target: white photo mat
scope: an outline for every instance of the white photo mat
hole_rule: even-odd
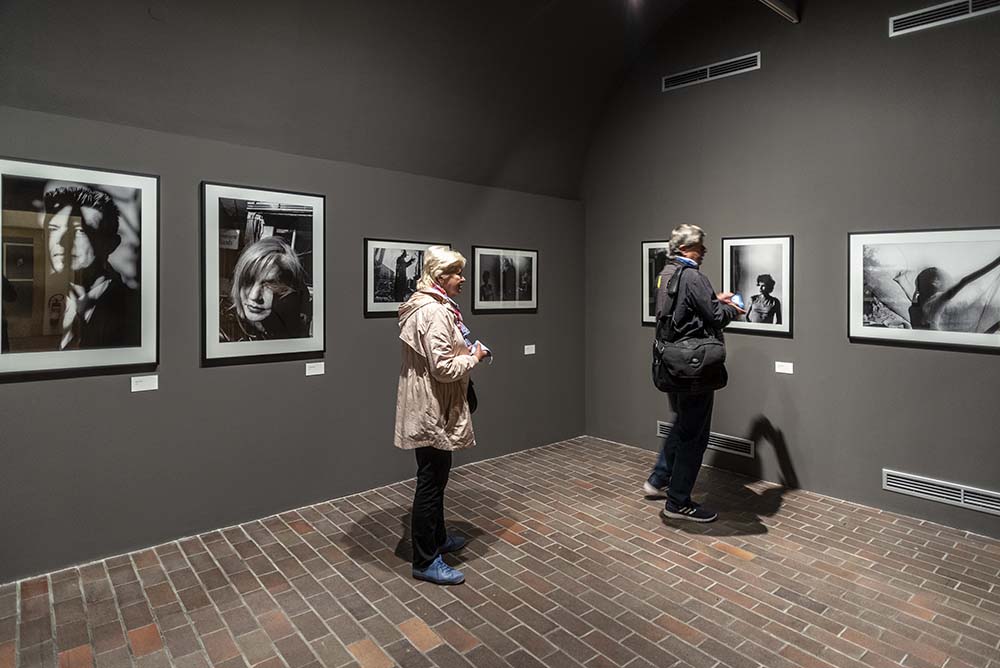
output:
[[[792,332],[793,312],[793,236],[774,236],[767,237],[722,238],[723,265],[722,290],[740,293],[744,303],[744,309],[749,311],[753,294],[748,286],[740,290],[734,290],[734,271],[732,265],[734,251],[745,250],[750,257],[757,256],[756,261],[748,262],[743,271],[747,274],[744,278],[744,285],[753,284],[756,291],[756,275],[769,274],[777,282],[772,296],[779,300],[781,309],[781,324],[750,322],[746,320],[746,313],[728,324],[726,329],[746,332],[788,335]]]
[[[1000,228],[968,228],[964,229],[875,233],[853,233],[849,235],[849,278],[848,327],[851,340],[949,347],[968,347],[1000,349],[1000,332],[995,330],[1000,323]],[[954,291],[940,313],[945,322],[936,321],[928,327],[912,328],[913,309],[919,308],[915,299],[913,277],[926,270],[942,270],[940,290],[947,293]],[[888,315],[886,327],[874,324],[873,308]],[[865,271],[866,251],[869,257],[867,287]],[[962,332],[952,329],[962,319]],[[866,317],[866,296],[870,313]]]
[[[478,312],[503,311],[533,311],[537,309],[538,299],[538,251],[530,250],[473,246],[473,310]],[[519,260],[527,260],[531,262],[530,282],[531,300],[501,298],[494,300],[481,300],[481,273],[484,262],[482,256],[499,256],[501,264],[505,259],[512,261],[516,265]],[[501,286],[498,282],[497,289],[501,290]]]
[[[141,191],[139,246],[141,261],[140,286],[140,346],[30,352],[11,352],[0,354],[0,373],[23,373],[151,364],[157,363],[158,307],[158,209],[159,182],[156,176],[131,174],[80,167],[55,165],[16,160],[0,159],[0,202],[3,201],[3,177],[21,177],[102,186],[136,189]],[[3,241],[3,212],[0,210],[0,245]]]
[[[204,291],[203,300],[205,326],[203,331],[205,359],[212,360],[269,355],[323,353],[325,338],[324,251],[325,213],[325,198],[321,196],[219,184],[206,182],[202,184],[203,196]],[[313,286],[312,301],[313,314],[311,335],[307,337],[269,340],[220,342],[219,285],[219,200],[226,198],[312,207],[313,216],[312,237],[313,248],[312,271]]]
[[[403,250],[422,253],[432,246],[441,246],[451,249],[449,244],[425,242],[405,241],[387,239],[365,238],[365,315],[395,315],[398,311],[401,302],[379,302],[375,301],[376,290],[374,265],[376,251],[380,249],[391,249],[395,251]],[[418,279],[422,271],[422,267],[417,266],[415,271]]]

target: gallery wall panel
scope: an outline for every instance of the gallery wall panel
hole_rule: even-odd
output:
[[[612,102],[592,145],[584,184],[587,254],[587,276],[587,434],[657,448],[656,420],[672,420],[665,397],[654,389],[648,375],[651,332],[634,318],[641,300],[637,251],[643,241],[665,239],[677,223],[701,224],[709,235],[704,270],[718,290],[723,288],[722,238],[794,236],[794,338],[727,333],[729,386],[716,395],[713,431],[757,441],[757,460],[711,454],[705,461],[779,482],[790,462],[803,488],[998,536],[997,517],[882,491],[882,467],[993,490],[1000,486],[1000,460],[994,417],[1000,389],[1000,357],[983,345],[998,319],[991,293],[997,278],[995,241],[974,251],[960,246],[938,253],[919,253],[902,237],[879,261],[896,275],[938,265],[957,280],[993,266],[992,273],[958,296],[978,305],[966,326],[980,333],[960,337],[920,331],[906,336],[938,347],[899,348],[899,336],[878,342],[848,339],[849,234],[895,231],[984,230],[1000,225],[1000,190],[994,185],[1000,164],[995,82],[1000,75],[994,47],[1000,40],[1000,18],[987,17],[893,40],[884,30],[888,17],[914,8],[901,0],[885,3],[808,2],[798,26],[781,20],[760,3],[718,0],[693,4],[662,34]],[[752,74],[660,94],[659,77],[731,54],[761,50],[763,67]],[[900,326],[911,317],[904,302],[887,324]],[[794,375],[774,373],[777,361],[794,363]],[[940,348],[962,343],[980,346],[984,352]],[[896,294],[888,283],[880,288],[887,303]],[[901,276],[910,299],[913,295],[910,277]],[[865,311],[860,292],[853,312]]]
[[[0,107],[0,155],[160,175],[160,346],[158,391],[130,393],[130,375],[118,374],[0,384],[0,423],[3,427],[0,489],[4,490],[0,548],[0,582],[131,549],[412,477],[416,468],[411,455],[391,446],[399,363],[398,326],[393,318],[366,319],[358,307],[364,298],[363,238],[446,240],[471,259],[472,244],[536,248],[545,255],[542,278],[548,300],[538,314],[475,316],[468,292],[460,298],[470,328],[497,353],[497,363],[475,371],[480,403],[474,422],[479,445],[458,457],[457,465],[575,436],[583,432],[582,340],[565,338],[566,328],[581,329],[584,305],[578,270],[583,251],[582,212],[579,203],[113,125]],[[202,368],[201,181],[241,184],[325,196],[326,330],[325,375],[306,377],[303,360]],[[523,345],[534,343],[539,354],[523,356]]]

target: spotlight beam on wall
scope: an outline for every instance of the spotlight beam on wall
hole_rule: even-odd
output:
[[[759,0],[765,5],[789,21],[794,24],[798,24],[800,20],[797,4],[797,0]]]

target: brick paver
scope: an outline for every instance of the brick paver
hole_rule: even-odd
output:
[[[660,521],[658,503],[638,494],[655,454],[585,436],[453,470],[446,505],[449,524],[471,540],[464,551],[447,559],[466,573],[466,585],[445,588],[415,581],[409,575],[407,527],[413,480],[0,587],[0,668],[75,666],[252,666],[256,668],[420,666],[429,668],[507,666],[629,666],[885,668],[889,667],[1000,668],[1000,541],[939,525],[705,468],[696,491],[722,513],[719,521],[706,525]]]

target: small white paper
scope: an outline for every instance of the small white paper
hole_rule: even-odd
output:
[[[782,374],[794,374],[793,363],[789,362],[783,362],[775,361],[775,372]]]
[[[532,355],[536,353],[536,344],[529,344],[524,346],[524,355]]]
[[[158,390],[158,375],[152,375],[131,377],[131,392],[153,391]]]
[[[305,366],[305,375],[308,376],[322,375],[325,374],[325,362],[307,362]]]

